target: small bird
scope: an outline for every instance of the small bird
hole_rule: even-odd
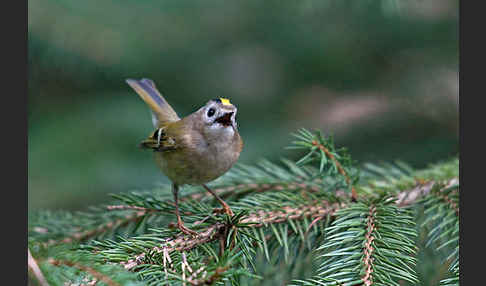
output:
[[[171,180],[175,206],[175,213],[177,217],[177,226],[183,233],[195,235],[198,233],[185,227],[180,215],[178,205],[178,193],[179,187],[186,184],[191,185],[201,185],[216,198],[223,208],[224,212],[231,216],[234,214],[228,204],[224,201],[212,190],[205,184],[216,179],[228,171],[238,159],[243,147],[243,142],[238,132],[236,120],[237,108],[226,98],[211,99],[203,107],[191,114],[181,119],[160,93],[151,79],[144,79],[139,80],[129,79],[125,80],[137,93],[149,107],[152,115],[152,121],[156,130],[150,134],[148,138],[141,142],[140,147],[154,150],[155,159],[157,164],[165,175]]]

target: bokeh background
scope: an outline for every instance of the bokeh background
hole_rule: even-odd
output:
[[[110,198],[105,194],[155,188],[168,182],[154,164],[151,152],[141,150],[136,145],[153,130],[148,108],[125,82],[126,78],[151,77],[180,116],[188,115],[214,97],[228,97],[239,108],[238,121],[245,145],[239,162],[254,164],[263,157],[276,162],[280,157],[298,158],[301,154],[283,148],[292,142],[291,133],[302,127],[319,129],[334,136],[337,145],[346,147],[357,162],[372,162],[401,160],[417,168],[457,155],[459,150],[458,107],[459,99],[458,0],[400,1],[396,0],[236,1],[143,1],[129,0],[107,1],[34,0],[28,2],[28,209],[85,209],[88,205],[102,203]]]

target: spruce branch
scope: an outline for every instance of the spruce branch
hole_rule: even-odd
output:
[[[459,183],[448,183],[436,186],[431,190],[428,196],[424,198],[421,202],[425,210],[425,219],[421,227],[429,226],[431,229],[428,233],[426,246],[434,245],[437,252],[444,253],[443,262],[450,263],[449,270],[454,277],[440,281],[442,284],[451,285],[458,285],[459,273],[459,187]]]
[[[94,237],[99,234],[114,228],[125,226],[131,223],[136,222],[146,215],[162,211],[160,208],[156,209],[132,205],[109,205],[105,208],[110,211],[117,210],[135,210],[122,218],[118,218],[112,221],[107,222],[92,229],[73,233],[66,237],[55,240],[51,239],[47,241],[47,244],[70,243],[77,241],[84,241]],[[398,194],[398,199],[397,203],[401,206],[409,205],[429,193],[435,182],[431,181],[423,184],[418,184],[414,189],[403,191]],[[287,184],[285,189],[282,185],[263,184],[259,185],[255,184],[246,184],[245,188],[260,188],[255,192],[291,190],[289,191],[309,192],[313,193],[319,191],[318,187],[313,185],[308,185],[304,183]],[[44,227],[33,227],[33,231],[41,234],[49,232],[49,229]],[[121,195],[116,196],[125,202],[132,203],[127,196]],[[194,199],[201,199],[202,195],[198,193],[189,196]],[[346,194],[341,192],[337,192],[337,197],[347,198]],[[457,184],[458,179],[453,179],[447,184]],[[230,188],[224,189],[216,189],[221,191],[230,191]],[[172,213],[172,211],[165,211],[168,213]],[[186,211],[185,214],[191,214]]]
[[[353,199],[357,199],[357,194],[355,189],[348,174],[344,169],[342,166],[332,153],[322,144],[316,140],[311,141],[312,145],[318,147],[329,159],[333,161],[339,173],[345,178],[346,182],[349,186],[351,186],[352,193],[352,197]]]
[[[232,196],[238,196],[243,194],[254,193],[262,193],[268,191],[275,191],[292,190],[308,192],[317,192],[321,190],[318,186],[309,184],[302,182],[275,182],[273,183],[254,183],[242,184],[214,189],[213,191],[217,194],[222,198],[226,198]],[[184,197],[180,200],[183,201],[189,199],[196,200],[200,200],[207,196],[206,194],[202,193],[194,193],[187,197]]]
[[[143,285],[136,280],[136,275],[124,269],[118,265],[107,263],[100,256],[95,253],[82,250],[78,247],[73,247],[69,244],[45,246],[31,242],[29,244],[29,250],[36,254],[38,266],[42,271],[45,277],[45,285],[129,285],[134,286]]]
[[[28,249],[28,267],[33,273],[33,274],[41,286],[49,286],[49,285],[43,274],[36,261],[33,257],[30,251],[30,249]]]
[[[335,148],[332,138],[302,129],[295,135],[298,139],[291,148],[304,148],[309,152],[296,163],[283,159],[280,165],[264,161],[254,166],[240,164],[211,184],[212,189],[230,203],[235,215],[230,217],[214,211],[215,203],[202,188],[196,187],[184,190],[180,205],[185,222],[200,233],[196,236],[185,235],[169,225],[173,220],[174,206],[168,187],[152,192],[135,192],[114,194],[112,203],[81,213],[36,212],[29,218],[29,241],[47,280],[56,284],[103,283],[109,285],[125,285],[133,276],[118,279],[114,271],[133,274],[145,285],[208,285],[218,283],[239,284],[241,277],[260,278],[254,274],[260,272],[255,261],[258,256],[275,265],[294,265],[303,254],[310,258],[316,247],[318,254],[316,262],[319,266],[316,277],[309,279],[295,280],[294,283],[306,285],[346,285],[355,283],[367,285],[396,285],[402,280],[417,283],[414,267],[416,263],[415,229],[411,214],[417,205],[423,205],[426,215],[426,226],[431,228],[428,243],[444,253],[452,276],[441,281],[442,285],[457,285],[459,276],[458,229],[458,159],[432,166],[425,170],[415,170],[402,163],[365,164],[363,168],[357,168],[344,149]],[[113,267],[103,271],[103,265]]]
[[[295,220],[300,220],[304,218],[321,219],[326,216],[333,217],[337,210],[347,207],[349,203],[342,202],[329,203],[329,201],[323,200],[311,204],[307,204],[296,207],[284,206],[277,210],[266,211],[262,209],[244,216],[239,221],[235,226],[241,226],[255,228],[259,228]],[[131,269],[139,265],[147,263],[144,259],[148,253],[152,260],[154,254],[166,255],[171,252],[176,251],[188,251],[204,244],[220,239],[223,235],[229,226],[223,222],[218,222],[200,231],[199,235],[195,237],[181,234],[172,239],[165,240],[159,245],[153,247],[133,256],[133,258],[120,262],[127,270]],[[396,202],[397,205],[403,207],[411,204],[430,192],[435,182],[428,182],[423,184],[419,184],[413,189],[404,191],[398,194]],[[451,179],[448,184],[454,183],[457,179]],[[200,221],[195,221],[195,225],[203,223]],[[122,243],[131,244],[130,240]],[[313,225],[308,225],[309,229]],[[294,232],[298,235],[298,230]]]
[[[452,277],[441,280],[440,283],[441,286],[458,286],[459,284],[459,266],[458,261],[454,263],[449,269],[452,275]]]
[[[282,210],[274,211],[265,211],[261,210],[255,213],[250,214],[242,218],[236,225],[245,227],[250,226],[253,228],[263,227],[270,224],[280,223],[292,220],[297,220],[306,217],[310,217],[315,218],[333,214],[341,205],[336,203],[332,205],[326,201],[322,201],[311,205],[306,205],[295,208],[289,207],[283,207]],[[156,246],[144,252],[137,255],[130,260],[121,262],[127,270],[139,265],[145,263],[143,260],[147,253],[162,253],[162,255],[174,251],[188,251],[200,245],[214,241],[218,239],[224,234],[224,230],[229,227],[226,223],[217,223],[201,231],[194,237],[188,235],[182,234],[173,239],[169,239],[163,242],[160,246]]]
[[[385,197],[375,201],[360,201],[338,211],[335,219],[331,226],[326,229],[327,241],[317,249],[323,253],[317,257],[321,264],[316,277],[310,280],[296,280],[295,282],[304,285],[313,285],[317,282],[321,285],[352,285],[361,283],[365,285],[400,285],[397,280],[402,279],[414,283],[418,282],[412,267],[416,260],[414,256],[416,250],[414,239],[416,235],[411,227],[413,223],[410,212],[393,204],[393,198]]]
[[[430,165],[426,169],[420,170],[415,170],[404,163],[399,161],[393,163],[385,163],[377,164],[365,163],[360,170],[360,178],[359,191],[367,196],[371,196],[397,193],[404,190],[410,189],[419,184],[424,184],[432,181],[439,182],[449,180],[456,177],[458,183],[459,171],[459,161],[456,157],[450,160]]]
[[[317,219],[327,216],[333,217],[336,210],[348,206],[350,202],[349,198],[344,192],[339,196],[327,196],[322,193],[316,195],[325,196],[328,200],[315,201],[312,205],[307,202],[310,198],[304,199],[300,198],[305,204],[293,206],[280,206],[281,199],[286,195],[288,201],[298,201],[299,194],[294,194],[288,191],[284,191],[277,193],[260,194],[261,199],[255,200],[263,203],[258,207],[259,209],[242,217],[239,223],[254,228],[263,228],[277,224],[300,220],[307,217],[313,219]],[[129,270],[136,269],[136,266],[143,265],[149,263],[157,263],[158,260],[153,258],[155,253],[179,251],[187,251],[211,242],[216,240],[222,237],[221,232],[228,226],[223,222],[219,222],[208,227],[202,231],[202,235],[195,238],[190,238],[184,235],[180,235],[173,239],[167,241],[165,245],[169,247],[155,246],[149,251],[136,255],[131,259],[121,263]],[[418,183],[416,187],[410,190],[403,191],[397,194],[397,203],[401,206],[406,206],[412,204],[424,196],[430,194],[433,186],[438,183],[432,182],[422,182],[422,184]],[[152,200],[152,209],[130,205],[112,205],[106,206],[106,209],[113,211],[123,210],[140,216],[142,212],[160,213],[163,208],[163,213],[172,213],[170,204],[166,205],[168,210],[156,205],[159,203],[165,204],[167,202]],[[453,178],[445,183],[445,187],[458,182],[457,179]],[[125,203],[130,202],[128,198],[132,195],[125,196],[119,195]],[[246,200],[239,202],[239,207],[246,206]],[[291,231],[285,234],[299,234],[299,229],[294,232]],[[202,224],[206,221],[200,220],[193,224]],[[126,241],[126,245],[133,245],[135,242]],[[330,203],[334,199],[342,202]],[[260,240],[267,241],[271,236]],[[146,253],[148,253],[149,260],[146,259]],[[109,246],[108,250],[114,248]],[[250,201],[255,202],[254,198]],[[198,210],[204,212],[204,209]],[[290,197],[293,195],[297,197]]]
[[[105,223],[92,229],[72,233],[68,236],[57,240],[51,239],[46,242],[47,245],[50,245],[62,243],[69,243],[85,241],[98,235],[113,229],[125,226],[131,223],[139,220],[149,213],[148,211],[144,210],[140,210],[134,213],[124,216],[126,217],[116,219]],[[136,207],[130,206],[124,208],[118,207],[118,209],[136,209]],[[47,228],[43,228],[42,231],[48,232],[50,230]],[[109,205],[106,209],[111,210]]]
[[[334,145],[332,136],[325,138],[320,131],[317,130],[312,133],[305,129],[300,129],[294,136],[301,140],[292,142],[294,145],[288,148],[295,149],[307,149],[310,151],[295,164],[306,164],[315,161],[319,161],[319,172],[328,177],[336,177],[336,175],[340,175],[344,180],[345,184],[343,184],[351,189],[351,196],[354,201],[357,199],[357,193],[354,184],[358,181],[359,175],[358,177],[357,169],[353,166],[353,162],[347,152],[345,148],[337,149]]]
[[[158,199],[154,197],[147,201],[147,194],[140,194],[132,193],[130,194],[121,194],[113,195],[113,197],[122,201],[125,205],[110,205],[103,208],[113,211],[122,210],[128,211],[133,210],[137,212],[126,212],[121,216],[113,216],[113,219],[103,223],[93,223],[93,228],[88,230],[80,231],[73,231],[66,237],[58,239],[49,239],[48,244],[63,243],[71,243],[77,241],[85,241],[105,232],[114,229],[136,223],[143,219],[147,215],[154,214],[160,212],[166,214],[173,213],[173,203],[165,197]],[[326,185],[318,185],[315,178],[312,184],[302,181],[292,182],[294,178],[287,173],[288,178],[287,182],[279,182],[255,184],[241,184],[236,186],[251,192],[250,188],[255,188],[254,192],[258,193],[268,191],[291,191],[300,192],[302,196],[306,196],[306,193],[315,193],[326,189]],[[419,197],[427,194],[434,182],[424,182],[424,184],[417,184],[417,187],[411,191],[403,191],[398,194],[398,201],[400,205],[408,205],[412,203]],[[52,232],[49,228],[37,226],[33,226],[32,233],[43,234]],[[201,193],[195,193],[188,196],[200,199],[204,198]],[[310,179],[310,174],[306,177],[299,173],[293,173],[295,177]],[[336,195],[343,198],[347,197],[345,193],[338,190]],[[228,188],[217,189],[224,193],[234,189]],[[186,209],[184,213],[189,216],[191,213]],[[289,172],[282,169],[278,172]],[[272,168],[278,168],[276,165]],[[459,181],[455,178],[455,182]]]
[[[366,221],[368,230],[365,236],[366,242],[365,241],[363,262],[365,269],[365,274],[362,280],[365,285],[368,286],[372,285],[372,277],[373,267],[373,259],[372,257],[374,249],[373,241],[375,238],[374,234],[376,231],[375,221],[376,211],[376,206],[371,205],[369,209],[369,213]]]
[[[55,266],[64,265],[71,267],[73,267],[88,273],[93,276],[96,280],[97,282],[100,281],[108,285],[109,286],[120,286],[120,284],[112,280],[109,276],[105,275],[102,273],[93,268],[76,262],[65,260],[57,260],[49,257],[48,262],[49,263]]]
[[[447,189],[451,187],[456,186],[460,183],[458,178],[452,178],[443,182],[441,181],[431,181],[425,182],[427,181],[417,182],[417,186],[410,190],[401,191],[401,192],[397,194],[397,202],[396,202],[398,206],[403,207],[410,205],[421,200],[425,197],[431,192],[433,188],[441,184],[444,184],[443,190]]]
[[[322,179],[315,177],[320,173],[310,166],[301,167],[286,159],[281,159],[282,166],[263,160],[255,166],[251,166],[243,164],[238,164],[222,177],[211,184],[214,192],[221,197],[225,199],[230,198],[236,200],[248,195],[255,193],[261,193],[269,191],[296,190],[307,192],[316,192],[321,191],[324,187]],[[182,201],[188,199],[199,200],[203,201],[207,198],[213,198],[207,196],[207,192],[202,188],[194,188],[195,192],[181,198]]]

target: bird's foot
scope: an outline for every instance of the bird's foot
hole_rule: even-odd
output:
[[[170,223],[169,226],[170,228],[174,228],[176,227],[182,232],[185,234],[195,236],[199,235],[198,234],[197,232],[186,227],[183,223],[179,222],[177,224],[175,223]]]
[[[214,191],[210,189],[207,185],[203,184],[202,186],[217,199],[220,204],[222,205],[224,213],[225,213],[229,215],[229,216],[233,216],[234,214],[228,204],[217,195]],[[220,212],[219,211],[219,209],[214,210],[216,211],[213,210],[213,214],[215,211],[215,213],[223,213],[222,211]]]
[[[213,209],[213,213],[220,214],[226,213],[227,214],[231,217],[235,215],[234,214],[230,207],[227,205],[220,208],[215,208]]]
[[[190,229],[184,226],[184,224],[179,224],[178,227],[182,232],[188,235],[190,235],[197,236],[198,234],[197,232]]]

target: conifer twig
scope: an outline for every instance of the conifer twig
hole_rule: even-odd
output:
[[[274,183],[256,183],[240,184],[232,186],[217,188],[213,190],[216,194],[220,195],[223,199],[231,195],[233,191],[248,189],[253,189],[255,193],[261,193],[272,190],[280,191],[285,190],[298,190],[298,189],[311,192],[317,192],[320,190],[319,187],[302,182],[276,182]],[[185,198],[181,198],[181,201],[185,199],[190,198],[194,200],[198,200],[202,199],[205,195],[205,193],[194,193]]]
[[[83,271],[88,273],[94,277],[99,281],[103,282],[109,286],[119,286],[121,285],[114,281],[109,277],[90,267],[74,262],[66,260],[57,260],[49,257],[48,262],[51,264],[57,266],[61,265],[65,265],[71,267],[77,268]]]
[[[364,277],[362,278],[364,285],[368,286],[372,285],[372,280],[370,280],[371,274],[373,271],[373,258],[371,258],[374,250],[373,243],[374,238],[373,233],[375,231],[375,227],[374,218],[376,210],[375,206],[371,206],[367,220],[367,225],[368,231],[366,235],[365,234],[366,242],[363,250],[364,252],[364,259],[363,263],[366,268]]]
[[[106,207],[108,211],[109,210],[137,210],[147,212],[152,212],[155,210],[142,207],[137,206],[125,205],[110,205]]]
[[[290,220],[294,220],[306,217],[311,217],[313,218],[327,215],[331,215],[338,209],[344,206],[344,204],[330,204],[326,201],[322,201],[311,205],[304,205],[297,208],[293,207],[285,206],[280,210],[276,211],[265,211],[261,210],[255,213],[248,215],[239,221],[243,224],[252,224],[252,227],[262,227],[267,224],[284,222]],[[228,225],[221,223],[217,223],[210,226],[204,230],[198,233],[198,235],[190,238],[186,235],[182,234],[173,239],[167,240],[162,247],[155,247],[148,251],[148,253],[153,252],[160,253],[164,251],[168,252],[177,251],[185,251],[190,250],[199,245],[213,241],[219,238],[225,234],[225,229]],[[140,264],[145,256],[144,252],[127,261],[122,263],[126,269],[130,269]]]
[[[432,189],[437,182],[435,181],[430,181],[428,182],[419,182],[414,188],[410,190],[406,190],[399,193],[398,192],[396,204],[401,207],[412,204],[419,199],[429,194]],[[459,178],[452,178],[447,181],[443,189],[446,189],[450,187],[459,183]]]
[[[281,223],[290,220],[295,220],[303,218],[311,218],[316,219],[328,215],[333,215],[337,210],[347,206],[347,203],[337,203],[331,204],[326,201],[321,201],[308,205],[304,205],[297,207],[284,206],[279,210],[266,211],[262,210],[244,216],[239,223],[251,223],[253,227],[262,227],[268,224]],[[162,247],[155,247],[148,251],[159,253],[163,251],[169,252],[176,251],[188,251],[199,245],[217,240],[224,234],[224,229],[228,226],[223,223],[217,223],[208,227],[199,233],[196,237],[192,237],[182,234],[173,239],[167,240]],[[397,196],[396,204],[402,207],[411,204],[427,194],[428,194],[436,182],[433,181],[420,183],[413,189],[400,192]],[[126,269],[130,269],[137,265],[142,264],[146,253],[142,253],[127,261],[122,263]],[[459,179],[455,178],[448,181],[446,187],[454,184]]]
[[[448,204],[451,209],[453,209],[456,215],[459,216],[459,208],[457,204],[457,203],[450,199],[450,197],[446,195],[442,194],[437,194],[438,196]]]
[[[49,285],[42,272],[39,267],[37,263],[31,254],[30,249],[28,249],[28,266],[32,271],[34,275],[40,284],[42,286],[49,286]]]
[[[311,144],[317,147],[325,153],[327,157],[329,157],[335,164],[340,174],[345,178],[346,182],[350,187],[351,185],[352,197],[353,200],[357,200],[357,194],[355,189],[351,182],[351,180],[347,173],[346,173],[344,169],[337,159],[334,156],[324,145],[320,144],[317,140],[312,140]]]
[[[47,241],[47,245],[50,245],[62,243],[71,243],[75,241],[82,241],[90,238],[106,231],[115,227],[118,227],[126,225],[133,221],[135,221],[139,219],[145,215],[153,210],[144,209],[146,210],[140,210],[130,215],[128,215],[124,218],[109,222],[99,226],[93,229],[75,233],[70,235],[69,236],[59,240],[52,240]],[[126,210],[127,209],[137,209],[138,207],[127,206]]]
[[[123,205],[111,205],[106,207],[109,210],[132,210],[137,211],[132,214],[126,216],[125,218],[106,223],[93,229],[75,233],[62,239],[56,240],[49,240],[46,245],[51,245],[61,243],[71,243],[75,241],[83,241],[115,227],[123,226],[139,219],[145,215],[157,211],[155,210],[137,206]],[[410,190],[401,191],[397,196],[397,202],[398,206],[404,206],[409,205],[430,192],[435,183],[433,180],[429,182],[419,182],[416,187]],[[314,192],[319,189],[315,186],[311,186],[304,183],[290,183],[289,186],[296,189],[301,188],[306,191]],[[459,178],[454,178],[447,181],[445,188],[446,188],[459,183]],[[258,223],[258,219],[256,214],[251,214],[247,219]],[[264,191],[272,189],[272,184],[262,184],[265,188]],[[346,198],[346,194],[342,192],[338,192],[336,193],[339,197]],[[273,216],[277,223],[285,220],[286,219]],[[256,184],[245,184],[245,186],[250,187],[259,186]],[[273,185],[278,191],[284,187]],[[270,215],[269,222],[272,221],[272,212],[267,212]],[[230,188],[229,188],[221,189],[229,192]],[[209,228],[208,230],[215,231],[216,229]],[[192,194],[196,196],[200,194]]]

